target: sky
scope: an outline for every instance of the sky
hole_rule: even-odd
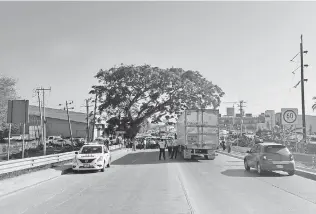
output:
[[[300,35],[304,36],[304,50],[310,51],[304,57],[304,64],[309,64],[304,73],[308,81],[305,86],[306,114],[316,115],[312,110],[313,98],[316,94],[316,12],[316,2],[0,2],[0,74],[18,79],[17,91],[22,99],[29,99],[31,104],[37,105],[37,98],[34,89],[42,86],[46,88],[51,87],[51,91],[46,93],[45,102],[48,107],[57,108],[67,100],[72,100],[76,111],[85,111],[84,100],[89,97],[90,87],[98,82],[94,77],[100,69],[108,69],[121,63],[138,65],[147,64],[163,68],[180,67],[186,70],[197,70],[209,80],[221,87],[225,93],[222,102],[246,101],[245,108],[246,113],[258,114],[267,110],[274,110],[278,112],[283,108],[298,108],[301,113],[301,100],[300,87],[292,88],[300,79],[300,71],[293,72],[299,65],[299,58],[294,62],[289,62],[300,50]],[[226,107],[232,107],[233,103],[222,103],[220,110],[224,115]]]

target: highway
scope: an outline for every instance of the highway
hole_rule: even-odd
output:
[[[297,176],[289,176],[285,174],[271,173],[259,177],[254,170],[248,172],[244,170],[242,160],[220,154],[213,160],[198,160],[194,161],[172,160],[158,160],[158,151],[147,151],[127,152],[112,163],[112,167],[103,172],[74,174],[70,171],[57,178],[7,196],[0,198],[0,212],[6,214],[97,214],[101,213],[112,214],[184,214],[190,213],[211,214],[267,214],[293,213],[316,214],[316,181],[311,180]]]

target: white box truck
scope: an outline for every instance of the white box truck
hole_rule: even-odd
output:
[[[219,146],[219,111],[210,109],[201,109],[197,110],[185,110],[182,114],[178,119],[177,124],[177,141],[180,146],[180,151],[184,158],[185,159],[192,159],[197,156],[202,156],[206,159],[214,160],[216,156],[215,152]]]

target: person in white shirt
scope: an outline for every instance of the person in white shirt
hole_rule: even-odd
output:
[[[159,151],[159,160],[161,160],[161,155],[163,155],[164,161],[166,159],[165,156],[165,150],[167,146],[166,140],[165,142],[162,138],[161,141],[157,144],[159,144],[160,153]]]
[[[175,160],[176,159],[179,147],[178,142],[177,144],[177,140],[174,140],[173,142],[173,146],[171,158],[172,160],[174,156]]]
[[[146,139],[145,137],[143,143],[144,147],[144,151],[146,148]]]

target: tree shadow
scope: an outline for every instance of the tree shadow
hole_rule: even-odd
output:
[[[192,160],[185,160],[181,157],[179,153],[178,152],[177,159],[170,159],[168,155],[168,152],[166,152],[166,159],[164,160],[162,155],[161,160],[159,160],[159,151],[145,151],[143,152],[137,152],[128,154],[112,162],[112,165],[135,165],[154,164],[174,163],[185,162],[199,162],[199,161],[198,157]]]
[[[222,174],[231,177],[283,177],[288,176],[284,174],[280,174],[276,172],[265,172],[261,175],[260,175],[254,170],[247,171],[243,169],[228,169],[220,173]]]

